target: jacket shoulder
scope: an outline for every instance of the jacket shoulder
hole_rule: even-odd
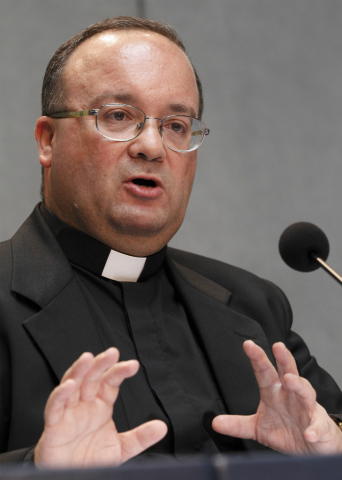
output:
[[[279,326],[286,331],[292,326],[292,311],[287,298],[280,288],[275,285],[271,282],[263,279],[252,273],[238,267],[220,261],[196,254],[172,248],[168,248],[168,254],[173,261],[211,280],[232,293],[231,299],[228,305],[234,310],[255,319],[261,324],[265,323],[263,317],[266,313],[271,311],[273,318],[282,319]]]
[[[168,252],[172,260],[191,270],[192,270],[226,288],[231,292],[234,293],[241,288],[245,289],[252,285],[255,288],[268,289],[271,284],[256,275],[241,268],[211,258],[188,252],[172,248],[168,248]]]

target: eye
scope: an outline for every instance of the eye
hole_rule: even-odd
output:
[[[124,119],[125,118],[125,114],[122,112],[115,112],[113,115],[113,118],[114,116],[115,120],[120,121]]]
[[[187,124],[183,121],[178,119],[172,118],[168,118],[164,123],[164,128],[165,130],[166,128],[169,133],[178,134],[185,134],[188,132],[189,128]]]
[[[127,115],[124,111],[117,110],[113,110],[115,111],[108,112],[107,117],[109,120],[113,120],[119,122],[121,122],[125,120],[128,120]]]
[[[179,133],[181,133],[185,131],[185,129],[183,125],[179,123],[174,122],[170,124],[169,128],[171,128],[174,132]]]

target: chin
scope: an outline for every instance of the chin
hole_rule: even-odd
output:
[[[126,223],[122,225],[121,232],[133,236],[152,237],[162,232],[166,229],[166,225],[154,222],[143,222],[132,222],[129,224]]]
[[[156,234],[165,229],[170,222],[168,215],[165,211],[159,211],[141,208],[128,208],[120,209],[120,212],[116,211],[111,220],[113,227],[119,231],[127,234],[149,236]]]

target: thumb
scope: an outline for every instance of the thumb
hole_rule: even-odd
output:
[[[213,419],[212,428],[217,432],[223,434],[228,435],[239,438],[256,440],[255,433],[255,415],[248,416],[234,415],[219,415]]]

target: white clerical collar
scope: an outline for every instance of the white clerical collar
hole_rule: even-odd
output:
[[[122,282],[139,282],[144,281],[159,270],[163,264],[167,248],[166,246],[159,251],[147,257],[136,257],[124,254],[113,250],[108,246],[78,230],[68,225],[47,209],[45,205],[41,204],[40,209],[44,218],[70,263],[73,265],[79,266],[97,275],[112,280]]]
[[[108,257],[101,275],[102,276],[109,279],[121,282],[136,282],[140,276],[143,270],[146,261],[146,257],[135,257],[124,254],[114,250],[111,250]]]

